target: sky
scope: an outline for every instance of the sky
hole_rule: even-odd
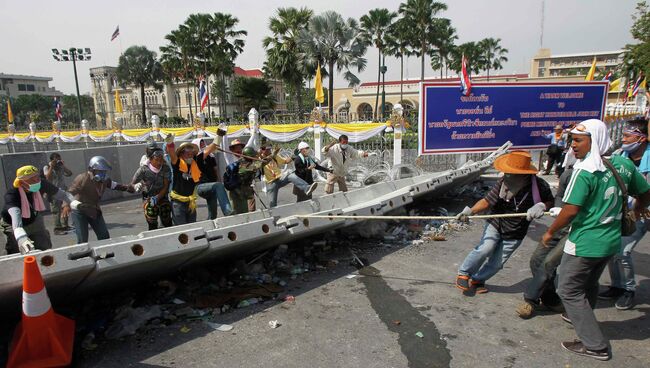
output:
[[[236,64],[244,68],[261,68],[265,59],[262,39],[269,34],[268,21],[278,7],[309,7],[317,14],[327,10],[334,10],[346,17],[359,18],[373,8],[387,8],[396,12],[401,1],[379,0],[329,0],[325,2],[288,0],[168,0],[113,0],[109,1],[87,0],[83,1],[59,0],[55,2],[38,0],[28,1],[0,0],[0,37],[2,48],[0,55],[0,73],[45,76],[54,78],[50,85],[67,94],[75,92],[72,62],[55,62],[52,56],[51,48],[87,47],[92,49],[92,61],[78,63],[79,87],[82,94],[90,92],[89,68],[107,65],[116,66],[121,51],[132,45],[143,45],[155,51],[164,44],[164,36],[181,24],[189,14],[203,12],[220,12],[232,14],[240,19],[239,28],[248,31],[244,52],[236,59]],[[480,40],[487,37],[500,38],[502,46],[508,49],[508,61],[501,73],[529,73],[531,59],[540,47],[542,0],[447,0],[448,9],[440,15],[450,19],[459,36],[458,43]],[[637,0],[545,0],[543,45],[555,54],[616,50],[633,41],[629,31]],[[377,66],[377,50],[370,47],[365,57],[369,60],[366,69],[358,75],[363,83],[376,80]],[[400,79],[399,60],[387,57],[386,81]],[[419,60],[411,57],[405,65],[405,78],[420,78]],[[347,83],[339,76],[335,76],[335,87],[345,87]],[[119,24],[120,36],[111,43],[110,36]],[[436,76],[427,59],[425,76]]]

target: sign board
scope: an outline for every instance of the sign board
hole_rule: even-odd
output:
[[[419,155],[492,151],[508,141],[513,142],[513,148],[530,149],[541,149],[547,147],[551,141],[544,136],[551,133],[556,125],[567,127],[571,124],[594,118],[603,120],[608,88],[608,81],[592,82],[552,83],[473,83],[470,96],[461,95],[459,83],[422,83],[420,94]]]

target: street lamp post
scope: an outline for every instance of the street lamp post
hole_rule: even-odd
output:
[[[91,52],[90,48],[74,48],[72,47],[68,49],[58,49],[52,48],[52,54],[53,58],[57,61],[65,62],[72,61],[74,73],[76,89],[77,101],[78,112],[80,121],[83,119],[80,101],[80,97],[76,64],[76,61],[91,61]]]
[[[385,64],[385,55],[383,55],[383,59],[381,69],[380,69],[382,76],[382,104],[381,112],[382,120],[385,116],[385,74],[387,70],[387,68]]]

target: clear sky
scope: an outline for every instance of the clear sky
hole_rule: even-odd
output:
[[[120,51],[132,45],[144,45],[155,51],[164,43],[164,36],[184,21],[189,14],[200,12],[229,12],[240,19],[239,28],[248,31],[245,49],[235,62],[243,68],[260,68],[266,56],[260,41],[268,34],[268,19],[278,7],[308,6],[318,13],[332,9],[347,17],[359,18],[371,9],[383,7],[396,11],[401,1],[379,0],[333,0],[313,2],[292,0],[157,0],[88,0],[84,1],[0,0],[0,37],[2,48],[0,55],[0,72],[11,74],[22,74],[53,77],[52,85],[65,93],[73,93],[75,88],[71,63],[56,62],[51,55],[51,48],[88,47],[92,49],[93,60],[78,64],[79,81],[81,93],[88,93],[90,89],[89,68],[106,65],[116,66]],[[507,48],[509,61],[500,73],[529,72],[530,60],[539,47],[541,10],[541,0],[446,0],[449,9],[441,15],[450,18],[459,36],[459,43],[490,37],[501,38],[503,47]],[[550,48],[553,54],[616,50],[633,41],[629,33],[636,0],[545,0],[544,47]],[[377,64],[377,49],[370,48],[367,54],[368,66],[360,75],[361,81],[371,81],[376,78]],[[419,61],[411,57],[405,70],[405,77],[419,77]],[[399,79],[399,61],[390,58],[386,80]],[[110,42],[110,36],[118,24],[121,34],[117,40]],[[347,84],[338,76],[334,85],[341,88]],[[436,75],[427,62],[426,76]]]

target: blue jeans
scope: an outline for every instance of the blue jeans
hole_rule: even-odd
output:
[[[90,225],[94,231],[98,240],[108,239],[110,236],[102,214],[100,211],[95,219],[92,218],[78,211],[74,210],[72,212],[72,216],[75,226],[75,232],[77,239],[77,244],[85,243],[88,242],[89,233],[88,232],[88,226]]]
[[[632,258],[632,252],[635,247],[640,241],[646,233],[646,220],[642,219],[636,222],[636,230],[632,235],[621,238],[621,248],[618,254],[614,255],[610,260],[608,265],[611,281],[611,286],[624,289],[634,292],[636,288],[636,285],[634,269]]]
[[[297,188],[303,192],[305,192],[309,189],[310,185],[294,173],[291,173],[284,178],[280,178],[269,184],[267,184],[267,195],[271,196],[270,203],[270,207],[277,207],[277,202],[279,189],[291,183],[295,185]]]
[[[481,241],[467,256],[459,268],[458,274],[469,276],[475,281],[484,282],[496,274],[503,266],[512,254],[519,246],[524,239],[503,239],[497,229],[490,224],[486,224]]]
[[[222,211],[225,216],[228,216],[232,214],[233,210],[231,205],[223,183],[217,182],[211,182],[209,183],[202,183],[197,186],[197,194],[206,200],[208,209],[208,219],[213,220],[217,218],[218,205],[220,206]]]
[[[188,202],[182,202],[174,200],[171,201],[172,209],[173,226],[197,222],[196,221],[197,214],[196,209],[190,210]]]

